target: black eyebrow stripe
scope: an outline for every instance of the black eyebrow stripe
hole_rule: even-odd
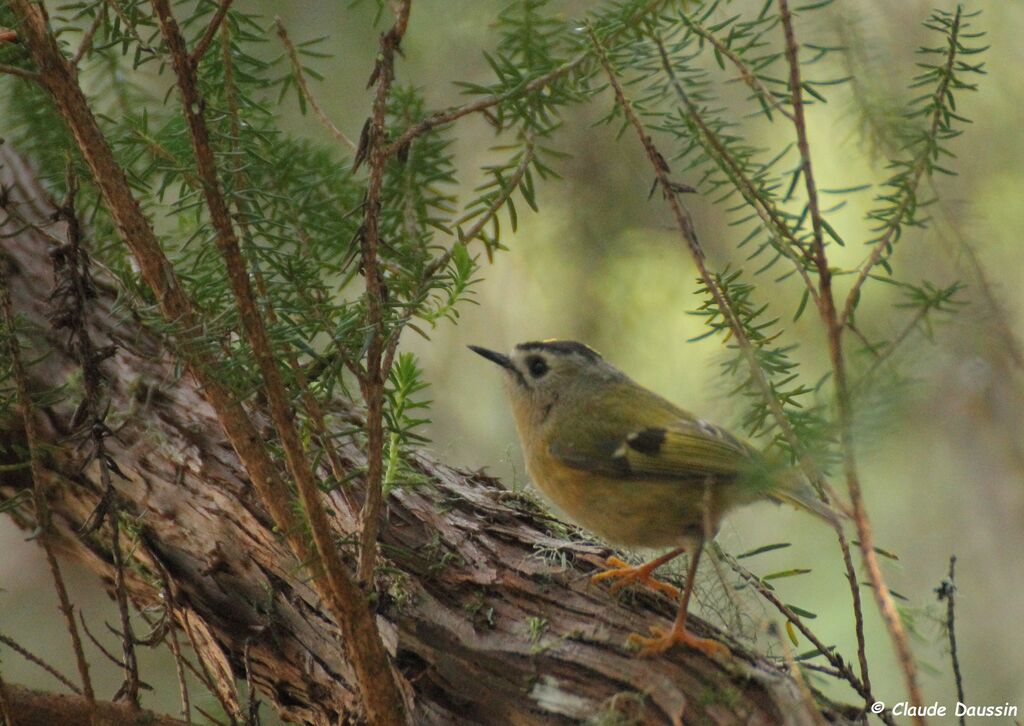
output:
[[[576,341],[566,340],[554,340],[550,341],[534,341],[522,343],[516,346],[518,350],[537,350],[549,352],[556,354],[564,355],[576,353],[592,361],[601,360],[601,356],[590,347]]]

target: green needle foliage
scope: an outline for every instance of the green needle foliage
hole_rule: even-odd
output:
[[[281,104],[296,103],[304,114],[309,106],[302,82],[264,16],[232,5],[221,26],[210,33],[216,2],[180,5],[177,17],[189,49],[207,43],[196,65],[196,81],[218,176],[275,352],[307,434],[318,426],[300,400],[304,389],[325,405],[339,392],[351,397],[368,374],[364,362],[373,328],[364,287],[360,250],[365,237],[366,159],[346,149],[293,137],[280,129]],[[149,2],[74,2],[50,9],[52,24],[67,56],[80,55],[79,74],[95,115],[200,316],[198,330],[162,318],[150,291],[142,284],[75,143],[47,95],[32,80],[11,76],[0,77],[5,137],[39,166],[56,199],[65,195],[69,163],[80,184],[77,206],[89,226],[91,255],[118,276],[124,304],[170,342],[186,339],[216,363],[216,377],[231,387],[239,399],[258,408],[261,378],[241,323],[198,174],[188,127],[177,103],[168,52]],[[406,328],[426,337],[436,325],[457,319],[460,305],[470,299],[483,252],[491,260],[517,225],[520,202],[537,211],[537,184],[555,177],[560,151],[550,143],[565,108],[588,99],[592,58],[582,53],[578,26],[553,12],[546,1],[512,2],[497,17],[495,47],[484,52],[496,79],[489,85],[461,84],[468,100],[498,96],[482,110],[495,129],[494,160],[479,170],[485,180],[468,195],[459,196],[460,183],[474,171],[460,168],[452,153],[453,124],[432,122],[419,89],[395,84],[386,101],[387,144],[421,123],[429,124],[388,155],[383,171],[378,258],[384,293],[379,329],[392,347]],[[395,460],[418,440],[412,430],[426,419],[409,419],[422,386],[415,361],[403,352],[383,375],[389,382],[384,400],[389,486],[397,481]],[[610,35],[621,35],[631,21],[650,14],[666,3],[630,2],[602,10],[593,20]],[[322,80],[316,64],[328,59],[316,38],[294,46],[302,76]],[[10,44],[0,47],[0,62],[28,70],[33,68],[25,48]],[[0,25],[17,28],[7,8],[0,9]]]
[[[369,120],[356,147],[297,138],[281,129],[281,106],[296,104],[303,114],[312,104],[304,80],[325,78],[316,68],[329,60],[317,39],[296,43],[298,74],[269,19],[233,3],[219,28],[209,28],[219,3],[201,0],[176,7],[189,50],[209,40],[196,65],[198,90],[219,180],[270,338],[309,449],[325,436],[306,395],[327,412],[338,393],[352,400],[371,389],[369,351],[382,340],[383,490],[418,481],[411,460],[430,412],[422,372],[413,354],[398,349],[406,331],[426,337],[470,301],[483,264],[504,249],[524,207],[539,211],[545,182],[558,179],[558,132],[579,106],[594,100],[609,107],[605,122],[620,124],[624,143],[633,143],[634,115],[675,181],[660,191],[685,203],[689,185],[728,214],[740,260],[701,279],[695,311],[726,350],[722,368],[745,405],[741,419],[746,432],[798,460],[808,454],[826,472],[842,457],[838,420],[830,399],[834,371],[801,365],[788,324],[817,309],[834,281],[841,334],[871,363],[867,375],[886,362],[909,333],[960,303],[961,282],[899,278],[892,252],[907,234],[929,224],[924,178],[951,173],[952,144],[968,122],[959,101],[984,71],[979,38],[962,9],[936,10],[925,22],[935,41],[923,49],[884,179],[870,188],[876,198],[862,229],[841,229],[835,213],[867,188],[841,180],[835,188],[809,189],[806,162],[791,128],[795,115],[782,16],[774,0],[745,9],[730,1],[621,0],[603,3],[580,19],[568,19],[548,0],[505,2],[493,25],[494,46],[481,50],[493,77],[486,83],[452,79],[465,94],[465,106],[430,110],[420,89],[403,84],[400,54],[384,107],[384,139],[372,139]],[[215,375],[252,409],[260,409],[263,382],[233,296],[161,33],[148,2],[95,0],[51,7],[51,22],[67,58],[80,54],[80,77],[95,115],[199,314],[197,330],[163,318],[138,274],[75,144],[47,94],[29,78],[10,73],[0,78],[0,121],[6,138],[39,166],[56,199],[65,197],[69,166],[79,181],[77,208],[88,226],[90,254],[116,275],[123,303],[169,342],[188,340],[216,362]],[[805,106],[823,104],[851,78],[830,76],[842,45],[822,34],[799,43],[799,89]],[[858,303],[875,279],[894,284],[904,293],[893,307],[894,329],[872,342],[855,327]],[[459,120],[481,114],[495,130],[491,161],[479,169],[468,168],[453,152]],[[368,214],[377,214],[379,300],[371,297],[364,267]],[[865,256],[855,266],[819,266],[818,257],[861,241]],[[35,72],[24,47],[0,45],[0,65]],[[748,140],[781,123],[793,141],[766,149]],[[331,436],[366,445],[361,429],[330,419]],[[797,20],[832,11],[828,0],[793,7]],[[374,170],[383,178],[379,210],[368,209],[368,189]],[[0,360],[0,402],[11,405],[8,365]],[[622,83],[626,103],[610,103],[609,74]],[[0,8],[0,26],[18,28],[6,5]],[[804,574],[792,568],[761,580]],[[373,148],[386,150],[377,170]],[[736,93],[747,113],[736,114]],[[773,285],[795,294],[775,296]],[[369,85],[381,84],[379,67]]]

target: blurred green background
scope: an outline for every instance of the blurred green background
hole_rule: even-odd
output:
[[[891,587],[907,597],[927,701],[953,706],[955,697],[942,621],[946,611],[933,592],[947,574],[949,555],[957,555],[958,640],[969,704],[1024,704],[1024,584],[1020,562],[1024,554],[1024,379],[1009,355],[1008,331],[1019,333],[1024,305],[1024,251],[1018,237],[1024,225],[1024,148],[1019,131],[1024,109],[1024,4],[1001,0],[965,3],[966,11],[983,10],[974,27],[988,31],[987,71],[978,93],[960,95],[960,111],[975,121],[953,144],[959,176],[941,180],[942,205],[933,208],[939,231],[906,233],[894,261],[897,279],[965,282],[968,305],[957,316],[936,318],[930,337],[915,333],[896,359],[913,382],[890,391],[861,423],[860,459],[864,489],[878,545],[899,555],[899,563],[883,561]],[[541,214],[521,213],[519,229],[475,288],[474,305],[462,305],[460,324],[438,327],[429,343],[408,332],[403,344],[419,354],[431,385],[431,450],[445,462],[488,470],[521,487],[526,477],[497,372],[464,348],[470,343],[503,350],[528,339],[557,337],[582,339],[641,383],[711,421],[736,427],[740,411],[720,377],[721,340],[686,341],[703,332],[701,319],[687,314],[697,306],[695,270],[659,197],[647,199],[653,174],[633,135],[615,141],[615,127],[593,125],[611,106],[607,94],[567,115],[553,145],[573,155],[558,167],[564,179],[540,187]],[[933,7],[954,7],[920,0],[842,0],[797,26],[805,41],[819,33],[846,38],[859,58],[857,85],[828,88],[830,103],[809,109],[809,132],[819,186],[837,188],[885,179],[884,160],[861,134],[855,88],[872,98],[909,99],[917,46],[935,41],[919,26]],[[820,614],[812,626],[821,638],[855,660],[850,598],[834,536],[815,521],[789,509],[757,504],[731,517],[718,539],[732,553],[784,540],[794,546],[748,561],[756,573],[810,566],[812,574],[776,582],[785,600]],[[261,1],[268,20],[278,13],[296,41],[324,35],[335,58],[312,64],[326,77],[312,86],[325,111],[352,137],[357,137],[371,102],[364,85],[376,52],[375,3],[297,2],[283,4]],[[492,21],[502,2],[415,1],[398,81],[417,85],[435,109],[460,101],[452,80],[487,82],[492,76],[480,53],[494,43]],[[68,667],[69,654],[39,550],[5,519],[0,519],[0,628]],[[687,197],[713,270],[744,265],[745,253],[735,252],[741,235],[708,198]],[[902,681],[870,593],[864,590],[872,680],[877,695],[888,703],[903,700]],[[832,219],[850,245],[834,252],[836,265],[853,265],[862,258],[872,193],[867,191]],[[786,330],[812,384],[828,369],[823,330],[811,312]],[[857,320],[878,338],[896,332],[904,320],[887,285],[869,284]],[[458,168],[476,170],[492,159],[493,129],[478,119],[467,119],[455,131]],[[112,609],[87,574],[73,575],[72,590],[90,621],[114,620]],[[800,293],[796,279],[777,284],[764,277],[757,299],[772,303],[784,323],[792,318]],[[281,110],[286,130],[330,143],[320,124],[290,101]],[[12,654],[4,654],[4,677],[13,682],[54,685]],[[793,139],[790,126],[757,124],[752,144],[778,149]],[[177,709],[173,681],[143,670],[144,678],[161,686],[146,702],[167,712]],[[587,9],[588,2],[556,3],[571,17]],[[111,668],[100,681],[109,696],[119,679]],[[962,240],[976,252],[986,278],[980,279]],[[843,75],[843,70],[814,67],[814,76]],[[752,111],[737,93],[736,116]],[[481,178],[467,175],[464,192]],[[730,7],[760,7],[754,0]]]

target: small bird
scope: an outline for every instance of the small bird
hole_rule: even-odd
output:
[[[504,369],[505,382],[530,478],[559,509],[585,528],[612,543],[628,547],[671,548],[667,553],[637,567],[614,557],[607,559],[608,570],[593,576],[592,581],[614,579],[613,591],[635,581],[679,598],[677,589],[652,577],[652,571],[685,552],[692,553],[680,607],[673,629],[651,628],[653,637],[630,636],[644,654],[658,653],[680,643],[711,655],[729,653],[722,643],[690,634],[685,627],[688,605],[703,544],[715,537],[724,514],[741,505],[766,498],[787,502],[835,522],[836,515],[795,472],[772,467],[763,455],[725,430],[701,420],[631,380],[587,345],[566,339],[519,343],[509,356],[473,345],[468,348]]]

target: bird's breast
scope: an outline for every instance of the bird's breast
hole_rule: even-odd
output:
[[[567,466],[550,455],[545,449],[527,453],[528,471],[534,483],[552,502],[555,506],[584,528],[609,541],[622,546],[652,548],[685,546],[701,538],[705,525],[703,488],[678,481],[616,479]],[[719,516],[718,507],[713,506],[708,521],[713,533],[717,531]]]

